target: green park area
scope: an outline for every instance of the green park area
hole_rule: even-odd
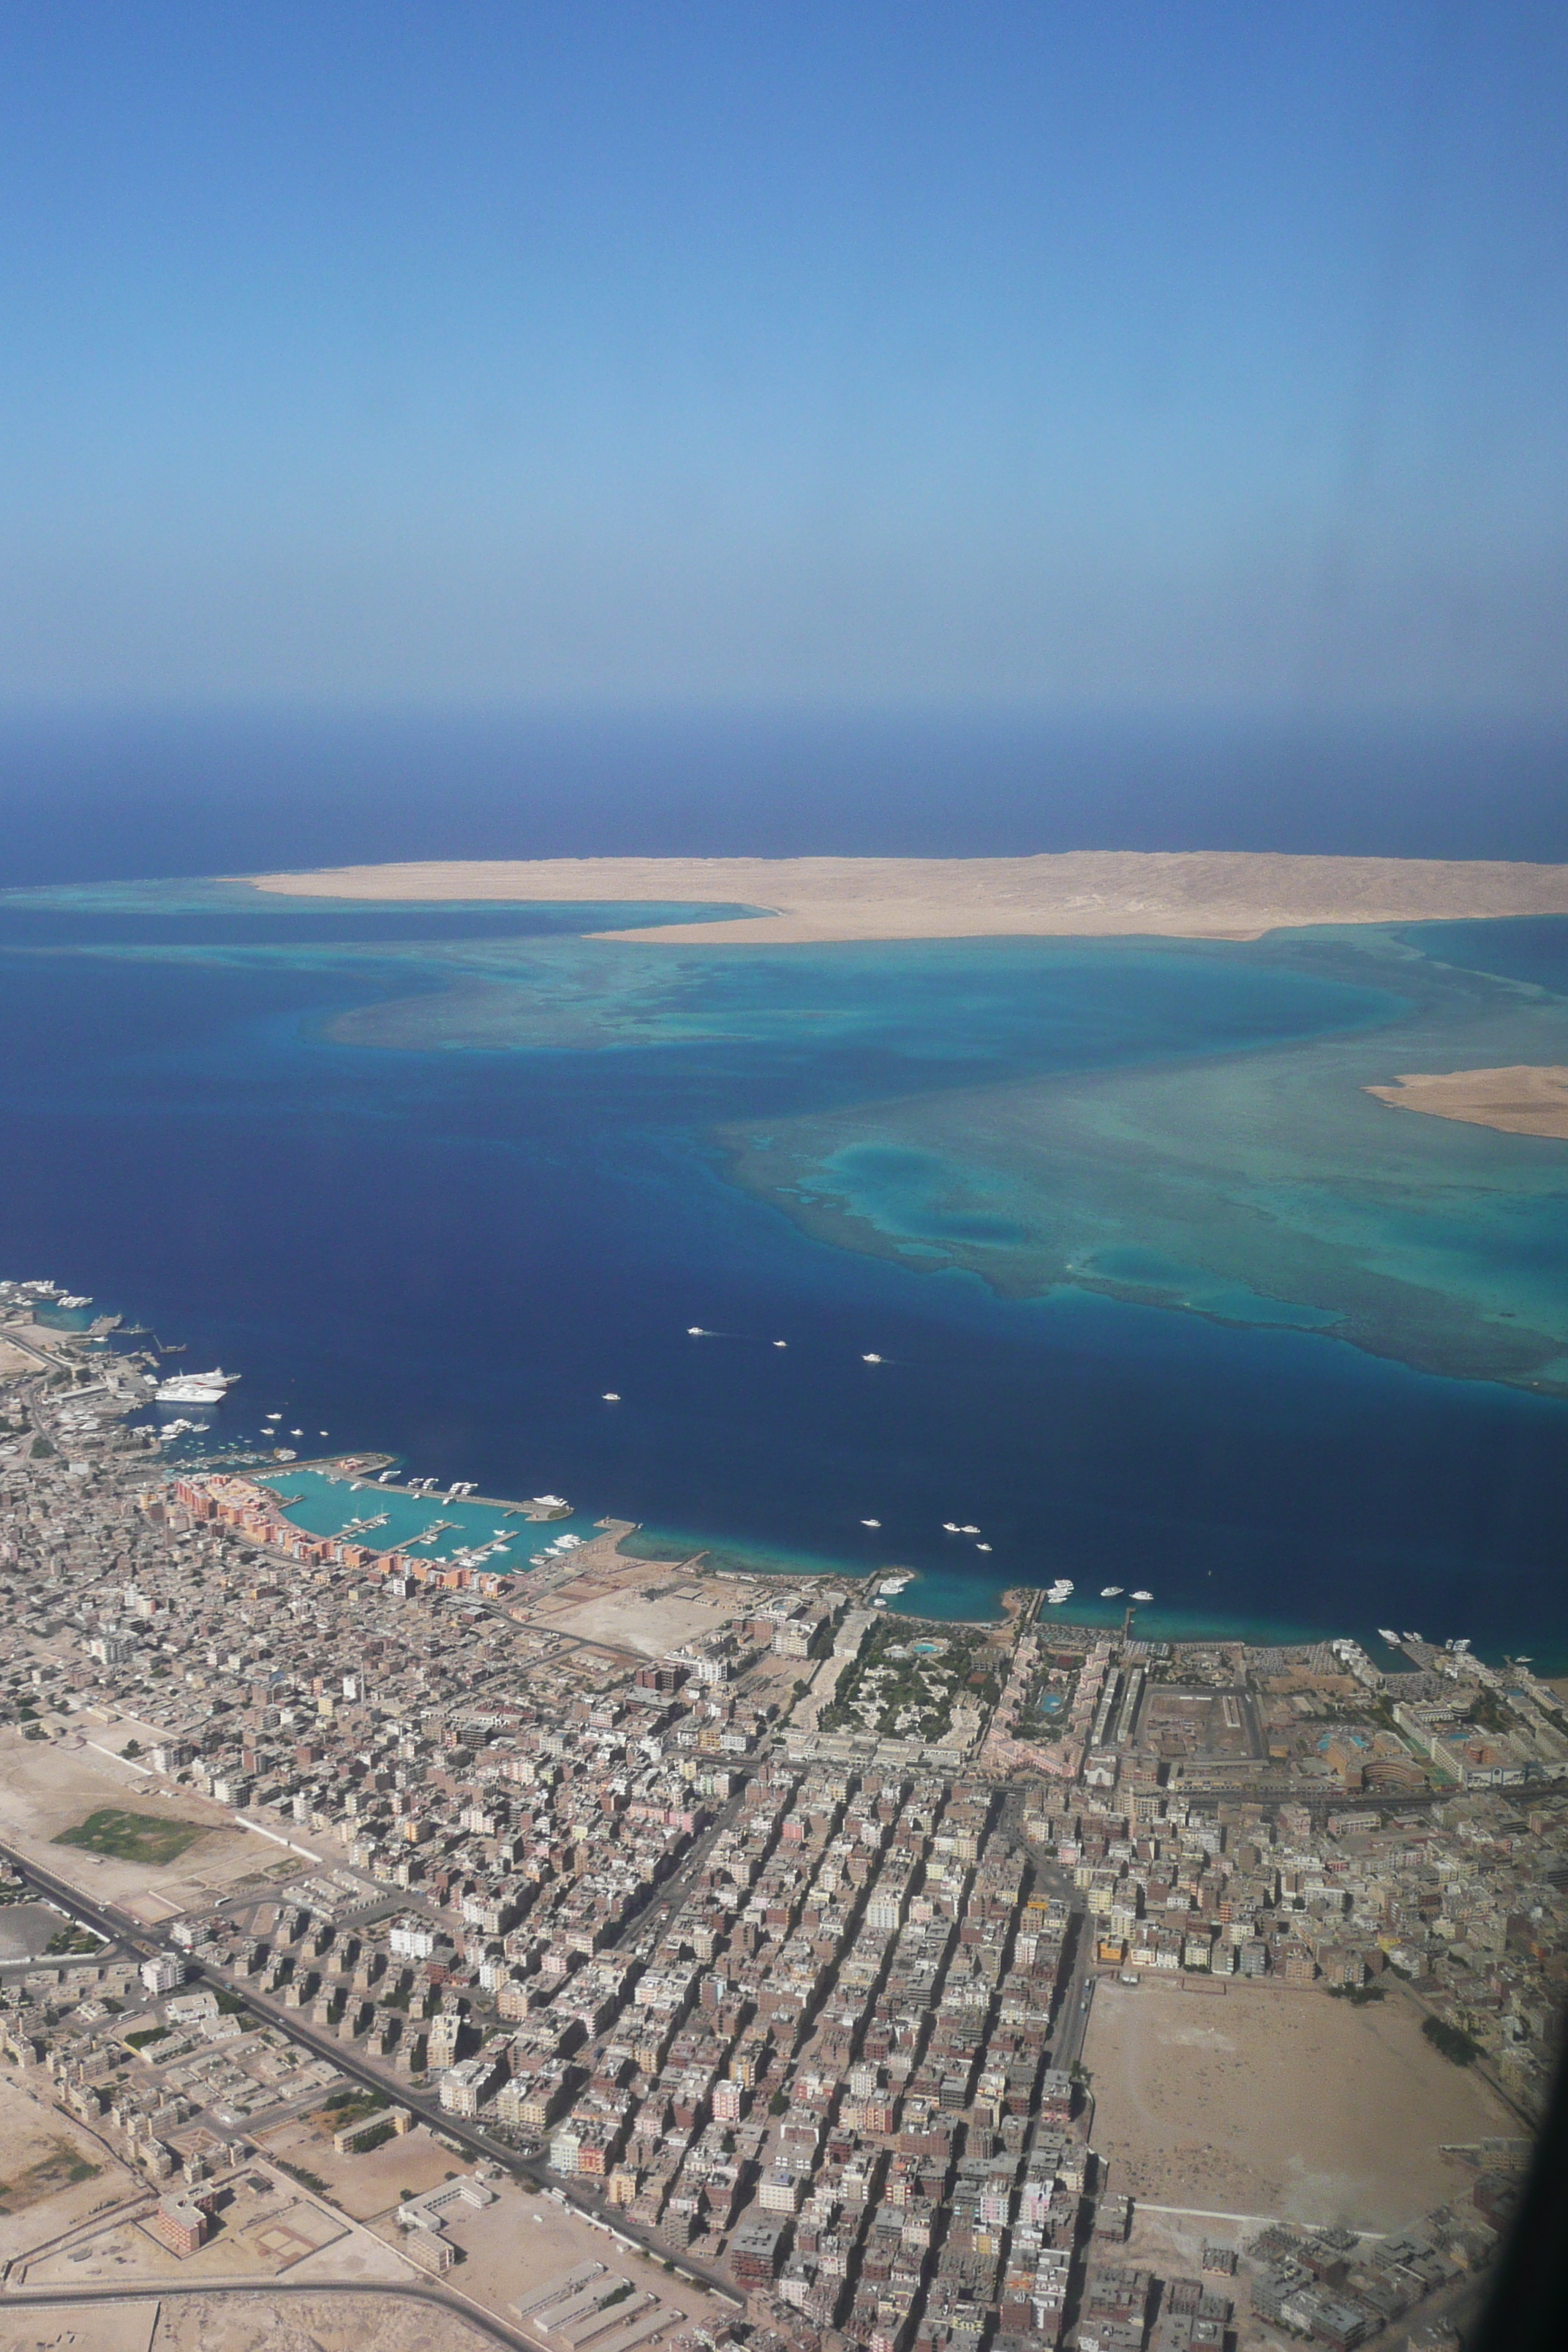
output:
[[[80,1848],[105,1858],[159,1867],[172,1863],[205,1832],[205,1825],[174,1818],[141,1814],[111,1807],[97,1810],[82,1822],[58,1834],[52,1842],[57,1844]]]

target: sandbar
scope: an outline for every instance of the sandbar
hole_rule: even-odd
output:
[[[1300,856],[1233,852],[1147,853],[1084,851],[1033,856],[985,858],[592,858],[386,864],[245,877],[257,889],[300,898],[391,901],[653,902],[758,907],[756,916],[597,934],[687,946],[988,937],[1156,936],[1246,940],[1291,928],[1568,913],[1568,865]]]
[[[1517,1134],[1568,1140],[1568,1066],[1521,1065],[1508,1067],[1470,1069],[1444,1074],[1405,1074],[1389,1086],[1369,1086],[1363,1090],[1393,1107]]]

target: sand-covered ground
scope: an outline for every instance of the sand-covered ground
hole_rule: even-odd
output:
[[[1482,2079],[1441,2057],[1423,2038],[1418,2007],[1395,1989],[1382,2002],[1357,2008],[1316,1990],[1233,1984],[1226,1991],[1189,1992],[1151,1981],[1130,1988],[1110,1979],[1097,1987],[1084,2054],[1095,2097],[1093,2145],[1110,2162],[1111,2189],[1170,2206],[1393,2231],[1453,2195],[1468,2177],[1439,2147],[1518,2132],[1517,2123]]]
[[[1406,860],[1214,852],[1175,853],[1078,852],[1017,858],[618,858],[432,862],[348,867],[247,877],[259,889],[299,897],[378,900],[642,901],[750,906],[772,910],[758,918],[606,934],[675,943],[726,944],[1005,936],[1160,936],[1250,939],[1279,928],[1568,912],[1568,866],[1486,861]]]
[[[87,2221],[95,2212],[135,2199],[147,2184],[115,2159],[103,2140],[28,2088],[9,2068],[0,2079],[0,2266],[14,2265],[32,2251]]]
[[[311,2297],[263,2293],[168,2299],[162,2305],[153,2352],[486,2352],[496,2339],[451,2313],[387,2294]]]
[[[658,2261],[611,2240],[545,2196],[528,2196],[507,2184],[490,2183],[499,2192],[494,2202],[480,2211],[466,2205],[450,2208],[443,2218],[444,2233],[459,2248],[461,2259],[447,2282],[524,2334],[545,2340],[538,2326],[521,2326],[512,2306],[562,2279],[585,2262],[599,2262],[626,2281],[636,2297],[655,2296],[667,2319],[666,2338],[693,2323],[713,2329],[731,2317],[733,2308],[687,2279],[666,2272]],[[395,2224],[384,2224],[384,2233],[395,2236]]]
[[[278,1846],[234,1830],[232,1813],[189,1790],[169,1796],[86,1741],[96,1737],[105,1748],[123,1734],[95,1723],[78,1748],[60,1741],[28,1742],[15,1729],[0,1730],[0,1835],[45,1868],[98,1900],[115,1904],[152,1921],[162,1921],[199,1904],[281,1859]],[[54,1843],[57,1836],[108,1806],[201,1825],[205,1833],[168,1865],[99,1857],[84,1848]]]
[[[660,1656],[726,1622],[736,1605],[733,1593],[683,1585],[672,1591],[651,1577],[647,1564],[639,1564],[619,1590],[613,1582],[587,1588],[575,1584],[542,1600],[530,1620],[579,1638],[649,1658]],[[649,1591],[661,1596],[651,1601],[643,1596]]]
[[[124,2303],[58,2303],[43,2309],[18,2309],[7,2313],[0,2298],[0,2352],[150,2352],[161,2308],[156,2301]]]
[[[1365,1091],[1393,1107],[1519,1134],[1568,1140],[1568,1066],[1523,1065],[1501,1068],[1463,1070],[1441,1075],[1408,1074],[1397,1076],[1392,1086],[1369,1086]]]

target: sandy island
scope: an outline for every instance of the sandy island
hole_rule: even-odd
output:
[[[1568,866],[1484,861],[1444,861],[1226,853],[1081,852],[1012,858],[605,858],[389,864],[244,877],[261,890],[304,898],[373,900],[737,903],[768,909],[758,917],[598,934],[643,940],[710,945],[1008,936],[1163,936],[1248,940],[1282,928],[1568,913]]]
[[[1370,1086],[1363,1090],[1390,1106],[1519,1134],[1568,1140],[1568,1066],[1517,1066],[1510,1067],[1465,1070],[1442,1075],[1409,1074],[1398,1076],[1392,1086]]]

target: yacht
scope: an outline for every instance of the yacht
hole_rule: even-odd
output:
[[[605,1391],[603,1395],[603,1401],[608,1402],[617,1402],[621,1401],[620,1392],[611,1391]]]
[[[1121,1596],[1124,1590],[1121,1585],[1111,1584],[1101,1589],[1100,1598],[1110,1599]]]
[[[861,1360],[868,1364],[880,1364],[883,1360],[879,1353],[872,1351],[864,1353]]]
[[[983,1552],[989,1553],[993,1548],[989,1542],[981,1541],[976,1544],[975,1549]]]
[[[1378,1631],[1380,1638],[1390,1646],[1398,1646],[1399,1641],[1399,1635],[1394,1629],[1381,1628]]]
[[[774,1339],[772,1344],[776,1349],[785,1349],[788,1345],[788,1341],[782,1339]]]
[[[981,1532],[977,1525],[968,1524],[960,1528],[959,1532],[973,1536],[976,1536]]]
[[[942,1522],[943,1531],[952,1533],[961,1532],[962,1530],[958,1524],[953,1522]]]
[[[185,1373],[158,1384],[154,1392],[158,1402],[215,1404],[222,1402],[228,1389],[237,1382],[241,1376],[226,1374],[220,1367],[205,1373]]]
[[[1152,1592],[1144,1589],[1137,1589],[1130,1596],[1134,1602],[1151,1602],[1154,1597]]]
[[[687,1327],[687,1336],[697,1337],[710,1336],[701,1326]]]
[[[868,1517],[862,1519],[860,1523],[864,1528],[871,1529],[879,1529],[882,1524],[879,1518]]]

